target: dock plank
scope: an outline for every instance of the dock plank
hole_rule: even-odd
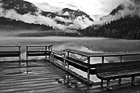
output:
[[[27,67],[26,68],[23,64],[22,67],[18,67],[18,62],[12,63],[14,62],[9,62],[3,63],[5,62],[0,62],[0,93],[108,93],[105,89],[100,87],[100,82],[93,84],[93,86],[91,87],[89,87],[84,84],[73,77],[71,76],[67,73],[51,64],[50,62],[46,61],[39,61],[35,62],[29,62],[29,66]],[[128,89],[128,87],[123,87],[125,88],[120,87],[121,91],[113,90],[109,93],[127,93],[125,92],[129,93],[126,89]],[[136,86],[134,91],[130,86],[130,89],[128,90],[132,91],[130,93],[140,91],[140,86]],[[116,80],[112,82],[114,83],[113,87],[119,86],[117,84],[118,81]],[[25,72],[28,70],[28,73]],[[24,62],[21,63],[24,64]],[[69,79],[67,78],[68,76],[69,78]],[[136,79],[139,80],[139,79],[140,78]],[[126,81],[125,79],[124,82]],[[122,91],[124,92],[121,92]]]

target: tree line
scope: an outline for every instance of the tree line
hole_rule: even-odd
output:
[[[127,17],[119,19],[120,20],[116,20],[109,22],[111,23],[106,23],[103,25],[98,27],[96,26],[92,26],[87,28],[83,30],[79,30],[80,33],[85,36],[90,36],[103,37],[114,38],[129,39],[140,39],[140,17],[138,16],[127,16]]]
[[[30,30],[49,30],[54,28],[52,27],[51,27],[41,24],[27,23],[22,22],[22,21],[10,19],[8,18],[0,17],[0,27],[1,29],[5,29],[9,30],[7,29],[12,30],[19,30],[20,29],[27,30],[25,29]]]

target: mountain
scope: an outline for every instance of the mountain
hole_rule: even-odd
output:
[[[9,10],[13,9],[14,10],[18,13],[22,15],[29,13],[33,14],[31,15],[36,15],[34,14],[40,10],[33,4],[26,1],[20,0],[0,0],[1,5],[2,3],[2,8],[5,10]]]
[[[83,29],[91,25],[92,25],[94,20],[91,18],[90,17],[90,16],[83,12],[79,10],[77,11],[78,10],[74,10],[67,8],[62,9],[61,11],[55,12],[56,13],[43,11],[40,13],[44,16],[49,17],[55,20],[58,24],[65,25],[66,28],[69,29]]]
[[[35,24],[31,24],[20,21],[7,18],[4,17],[0,17],[0,30],[8,30],[6,31],[15,30],[42,30],[40,31],[45,30],[51,30],[54,28],[45,25]]]
[[[79,30],[79,32],[84,36],[88,36],[105,37],[113,38],[130,39],[140,39],[140,7],[136,5],[128,4],[126,5],[122,4],[118,6],[110,12],[110,14],[101,18],[102,24],[93,25],[86,28],[87,29]]]
[[[68,8],[64,8],[64,10],[63,8],[61,12],[59,12],[60,15],[64,15],[70,17],[68,18],[74,19],[78,17],[82,17],[81,16],[84,18],[85,17],[89,19],[90,21],[94,21],[91,17],[84,12],[80,11],[79,9],[77,10],[73,10]]]
[[[122,4],[120,5],[116,8],[111,11],[110,15],[114,15],[120,11],[124,9],[124,5]]]
[[[130,1],[132,2],[125,3],[119,4],[121,5],[116,6],[116,8],[115,8],[107,15],[100,18],[101,22],[104,23],[110,22],[114,20],[117,20],[121,18],[125,18],[125,17],[130,15],[133,16],[138,15],[140,8],[140,7],[133,2],[133,0]]]
[[[0,0],[0,17],[8,18],[16,21],[20,21],[29,24],[34,24],[45,25],[51,27],[53,27],[53,29],[64,29],[62,30],[69,29],[83,29],[93,24],[93,20],[90,17],[90,16],[85,13],[81,11],[72,10],[67,8],[62,9],[62,11],[56,12],[56,13],[44,11],[40,9],[35,5],[29,2],[22,0]],[[71,13],[70,15],[65,15],[66,11],[67,12]],[[72,13],[73,11],[74,13],[73,15]],[[73,16],[75,17],[72,17]]]
[[[95,29],[95,27],[91,26],[83,30],[79,30],[80,33],[85,36],[90,36],[103,37],[114,38],[129,39],[140,39],[140,17],[136,15],[135,16],[131,17],[133,16],[126,16],[125,18],[121,18],[118,20],[110,21],[112,22],[108,23],[102,25]]]

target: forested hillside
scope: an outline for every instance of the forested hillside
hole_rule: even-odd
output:
[[[112,21],[109,23],[107,23],[103,25],[98,27],[92,26],[89,27],[83,30],[78,31],[82,34],[82,35],[87,36],[105,37],[114,38],[132,39],[140,39],[140,17],[138,16],[127,16],[127,17],[119,19],[119,20]]]
[[[30,30],[30,29],[37,30],[45,30],[45,31],[50,29],[54,29],[53,28],[45,25],[36,24],[32,24],[21,22],[23,21],[13,20],[8,18],[0,17],[0,29],[3,30],[21,30],[19,29],[23,30],[27,30],[25,29]]]

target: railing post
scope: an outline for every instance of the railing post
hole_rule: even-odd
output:
[[[19,46],[19,68],[21,65],[21,46]]]
[[[54,54],[56,53],[52,52],[52,61],[54,64]]]
[[[49,57],[49,61],[51,59],[52,49],[52,45],[50,45],[49,47],[48,45]]]
[[[102,56],[102,63],[104,63],[104,56]]]
[[[45,46],[45,60],[47,60],[47,46]]]
[[[67,68],[69,71],[69,63],[67,61]]]
[[[64,69],[66,65],[65,59],[66,57],[66,54],[64,54]]]
[[[69,71],[69,63],[67,61],[67,68]],[[69,56],[69,51],[67,51],[67,55],[69,58],[70,54]]]
[[[50,46],[50,51],[52,51],[53,47],[53,45]]]
[[[120,58],[120,62],[123,62],[122,56],[123,57],[121,54]]]
[[[101,87],[103,87],[103,84],[104,80],[102,78],[101,80]]]
[[[28,65],[28,44],[26,47],[26,68]]]
[[[119,78],[119,82],[118,80],[119,85],[121,85],[121,78]]]
[[[135,76],[132,76],[131,81],[131,85],[136,85],[134,84],[135,80]]]
[[[69,58],[69,51],[67,51],[67,55]]]
[[[87,57],[88,63],[87,76],[88,83],[90,83],[90,57]]]

